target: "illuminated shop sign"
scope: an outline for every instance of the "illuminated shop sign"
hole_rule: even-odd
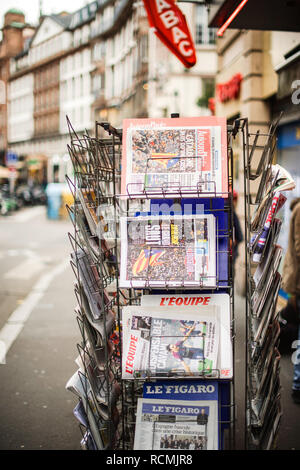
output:
[[[242,75],[238,73],[238,74],[234,75],[228,82],[221,84],[217,84],[216,88],[216,92],[218,100],[223,103],[231,100],[236,99],[239,97],[242,79]]]

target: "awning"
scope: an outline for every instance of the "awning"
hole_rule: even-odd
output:
[[[300,0],[274,0],[270,1],[252,0],[248,0],[227,28],[239,29],[256,30],[285,31],[300,32]],[[208,21],[209,27],[221,28],[228,19],[242,3],[242,0],[206,0],[206,3],[209,7],[209,19]]]

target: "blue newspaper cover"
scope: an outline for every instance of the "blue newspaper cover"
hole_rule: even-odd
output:
[[[157,450],[161,449],[168,450],[218,450],[218,430],[219,426],[218,419],[218,382],[213,380],[207,381],[203,380],[199,381],[171,381],[145,382],[143,390],[143,398],[138,400],[137,415],[134,450]]]

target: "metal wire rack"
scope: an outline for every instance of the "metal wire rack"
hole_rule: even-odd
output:
[[[88,449],[120,449],[129,450],[133,448],[137,403],[142,394],[144,380],[175,379],[179,381],[187,378],[183,371],[161,375],[154,374],[151,370],[140,371],[133,380],[122,380],[122,322],[121,311],[123,306],[140,305],[141,294],[163,290],[179,294],[186,291],[185,282],[180,283],[175,287],[166,280],[159,286],[152,286],[150,269],[142,289],[131,284],[125,288],[120,288],[120,217],[143,214],[148,211],[154,212],[153,199],[157,200],[158,188],[162,201],[177,202],[181,198],[193,197],[202,202],[202,214],[213,214],[216,220],[216,275],[214,281],[206,285],[200,280],[196,288],[198,292],[210,293],[225,292],[230,295],[230,324],[233,352],[235,335],[233,270],[232,263],[233,219],[232,200],[233,178],[231,141],[234,136],[234,128],[228,128],[228,192],[219,194],[214,187],[214,182],[199,181],[195,188],[176,187],[174,192],[171,187],[150,188],[144,187],[143,198],[128,189],[127,194],[121,194],[122,131],[114,128],[108,123],[95,123],[95,138],[86,133],[81,137],[75,132],[69,119],[67,119],[70,137],[68,149],[73,164],[74,178],[66,178],[74,198],[74,204],[67,207],[73,227],[73,234],[69,233],[71,248],[71,264],[75,277],[75,295],[78,303],[75,313],[82,340],[78,347],[79,370],[75,375],[70,390],[80,388],[78,407],[81,411],[80,429],[82,434],[82,447]],[[220,380],[220,394],[218,427],[219,425],[220,448],[235,448],[235,411],[234,380]],[[208,375],[203,371],[189,378],[194,380],[209,379],[215,380],[220,378],[220,371],[214,368]],[[215,203],[217,196],[222,200],[221,206]]]
[[[246,406],[245,413],[246,417],[245,428],[245,448],[251,450],[267,450],[275,448],[277,435],[281,418],[280,389],[279,371],[280,367],[280,356],[278,351],[279,335],[278,315],[275,310],[281,277],[278,271],[281,255],[281,249],[276,244],[281,224],[274,216],[270,222],[269,232],[257,262],[253,261],[253,256],[257,249],[257,244],[262,234],[274,195],[276,178],[271,182],[271,172],[276,144],[276,132],[280,118],[271,123],[268,133],[262,134],[258,131],[254,134],[249,131],[247,119],[238,119],[235,123],[235,127],[242,137],[242,144],[244,171],[245,219],[245,253],[246,275],[246,387],[245,402]],[[252,185],[253,181],[258,187],[257,191]],[[259,163],[254,166],[254,156]]]

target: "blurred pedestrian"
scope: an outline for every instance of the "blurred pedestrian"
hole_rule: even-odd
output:
[[[239,219],[236,213],[236,209],[238,200],[238,195],[237,191],[233,190],[233,231],[234,229],[233,238],[232,256],[233,262],[233,272],[235,275],[235,263],[238,256],[238,249],[239,245],[243,240],[243,235],[240,224]]]
[[[300,241],[300,198],[298,197],[291,202],[290,209],[292,211],[289,230],[288,247],[284,259],[282,279],[282,286],[285,292],[291,296],[289,301],[297,313],[298,325],[298,333],[297,350],[295,355],[294,370],[292,388],[292,397],[295,403],[300,404],[300,320]]]

